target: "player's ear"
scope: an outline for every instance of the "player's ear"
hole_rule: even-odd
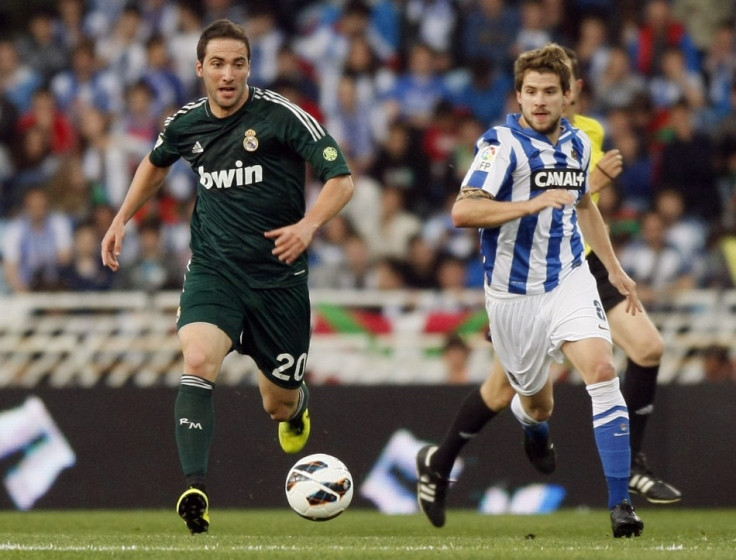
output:
[[[199,61],[197,61],[196,66],[196,73],[199,78],[202,78],[203,76],[203,66],[201,62]]]

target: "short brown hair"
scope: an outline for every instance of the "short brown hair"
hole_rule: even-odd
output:
[[[244,43],[246,47],[248,63],[250,62],[251,54],[250,42],[244,28],[226,19],[218,19],[205,28],[201,34],[196,49],[197,59],[201,64],[204,60],[205,54],[208,43],[212,40],[221,38],[238,40]]]
[[[563,48],[555,43],[551,43],[543,47],[522,53],[517,59],[514,64],[515,86],[516,91],[521,91],[523,80],[527,71],[550,72],[559,76],[561,85],[564,92],[569,91],[571,86],[571,72],[568,65],[570,62]]]

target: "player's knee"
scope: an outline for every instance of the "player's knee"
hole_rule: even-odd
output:
[[[608,361],[600,361],[595,364],[586,380],[586,384],[592,384],[604,382],[614,379],[617,375],[615,368],[612,362]]]
[[[650,367],[659,365],[665,349],[665,345],[662,337],[657,334],[657,336],[648,338],[644,340],[631,351],[629,358],[637,364],[644,367]]]
[[[213,362],[208,355],[204,348],[196,346],[189,346],[183,353],[185,369],[188,373],[205,378],[211,377],[212,373],[212,366]]]
[[[537,422],[543,422],[549,420],[552,415],[553,409],[553,403],[550,403],[539,406],[531,407],[527,412],[531,418]]]

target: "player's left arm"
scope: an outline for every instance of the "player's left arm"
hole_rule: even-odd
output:
[[[266,238],[275,239],[275,248],[271,251],[281,261],[290,264],[296,260],[309,246],[317,230],[328,221],[340,212],[353,196],[354,187],[351,175],[346,174],[333,177],[326,182],[313,206],[300,221],[294,224],[272,230],[265,233]]]
[[[609,279],[622,295],[626,296],[627,300],[626,310],[633,315],[644,310],[636,292],[636,283],[626,274],[616,256],[608,234],[607,228],[597,207],[593,202],[590,193],[586,193],[577,206],[578,221],[585,240],[602,262],[609,274]]]

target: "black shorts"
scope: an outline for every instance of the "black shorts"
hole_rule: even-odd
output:
[[[626,299],[609,281],[608,272],[598,257],[591,250],[586,257],[589,265],[590,270],[595,278],[603,309],[607,312],[618,304]]]
[[[193,322],[206,322],[217,326],[229,336],[233,343],[232,350],[251,356],[261,372],[277,385],[287,388],[299,387],[304,376],[311,335],[311,311],[307,284],[281,288],[253,289],[244,284],[235,286],[217,272],[191,264],[187,273],[181,297],[177,328]]]

